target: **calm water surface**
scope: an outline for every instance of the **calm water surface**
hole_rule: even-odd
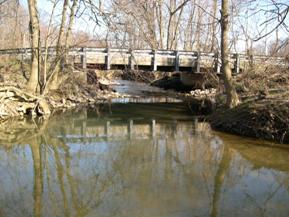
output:
[[[184,104],[173,103],[169,104],[124,104],[102,105],[96,109],[71,111],[56,115],[47,120],[40,119],[36,120],[8,121],[0,127],[0,217],[56,216],[119,217],[192,217],[196,216],[225,217],[237,216],[256,217],[266,216],[289,217],[289,152],[286,148],[269,147],[263,142],[240,138],[212,132],[207,124],[198,122]]]

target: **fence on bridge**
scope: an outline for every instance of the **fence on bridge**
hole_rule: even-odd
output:
[[[72,63],[80,65],[84,70],[89,66],[97,66],[102,69],[108,70],[116,68],[143,69],[154,71],[167,71],[168,69],[174,71],[192,71],[198,73],[205,69],[213,69],[215,72],[220,73],[221,61],[219,53],[212,53],[188,51],[160,50],[148,50],[150,49],[139,50],[104,48],[80,47],[69,48],[68,55]],[[250,55],[238,53],[229,54],[229,59],[230,65],[234,73],[238,74],[242,70],[244,70],[254,65],[266,65],[288,67],[288,60],[283,57],[276,57],[261,55]],[[18,49],[10,49],[0,50],[0,55],[16,55],[28,59],[32,52],[32,48],[20,48]],[[48,50],[48,54],[50,57],[56,54],[56,48],[51,46]],[[41,51],[45,52],[44,47]]]

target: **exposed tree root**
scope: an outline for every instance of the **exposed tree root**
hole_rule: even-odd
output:
[[[50,114],[50,110],[48,105],[45,99],[41,97],[35,96],[29,93],[23,91],[15,87],[11,86],[9,87],[1,87],[0,90],[0,119],[7,117],[19,116],[27,114],[36,115],[45,115]]]

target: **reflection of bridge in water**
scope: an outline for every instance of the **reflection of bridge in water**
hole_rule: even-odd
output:
[[[92,141],[96,140],[100,138],[113,139],[125,139],[135,137],[150,137],[152,138],[156,136],[156,131],[159,131],[159,126],[154,119],[151,120],[147,123],[140,123],[136,120],[131,119],[127,121],[127,123],[123,122],[119,122],[107,120],[99,121],[85,121],[87,120],[79,121],[73,121],[73,128],[70,136],[65,136],[65,141],[69,142],[76,141],[79,139],[87,141]]]
[[[142,119],[129,119],[124,121],[122,120],[88,120],[73,120],[71,128],[68,132],[64,132],[66,136],[58,135],[58,137],[64,139],[65,142],[73,143],[78,141],[85,142],[96,142],[102,139],[109,140],[118,140],[116,141],[131,139],[148,139],[163,138],[169,136],[174,138],[178,135],[188,131],[184,131],[183,127],[190,128],[192,132],[197,131],[207,126],[207,123],[200,123],[196,120],[195,122],[189,122],[185,125],[183,122],[179,123],[176,121],[167,125],[164,122],[153,119],[148,120]],[[170,128],[170,135],[166,135],[168,128]]]

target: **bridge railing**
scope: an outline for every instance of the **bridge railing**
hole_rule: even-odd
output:
[[[174,67],[174,71],[180,71],[181,68],[190,68],[197,73],[201,72],[201,68],[213,68],[218,73],[220,73],[221,63],[220,53],[213,53],[189,51],[161,50],[154,50],[148,49],[140,50],[136,50],[113,48],[78,47],[69,48],[68,55],[73,58],[74,63],[80,63],[83,69],[87,68],[87,64],[95,64],[104,65],[107,70],[111,69],[112,65],[124,65],[133,69],[137,66],[144,66],[151,67],[151,71],[157,71],[159,67]],[[288,61],[283,57],[276,57],[261,55],[249,55],[242,53],[232,53],[229,56],[230,67],[234,70],[234,73],[238,73],[243,69],[256,64],[265,65],[274,65],[284,67],[288,67]],[[25,58],[29,58],[32,53],[32,48],[19,48],[17,49],[10,49],[0,50],[0,56],[9,55],[20,55]],[[52,56],[56,54],[56,47],[48,47],[48,54]],[[42,48],[42,53],[44,53],[46,49]]]

